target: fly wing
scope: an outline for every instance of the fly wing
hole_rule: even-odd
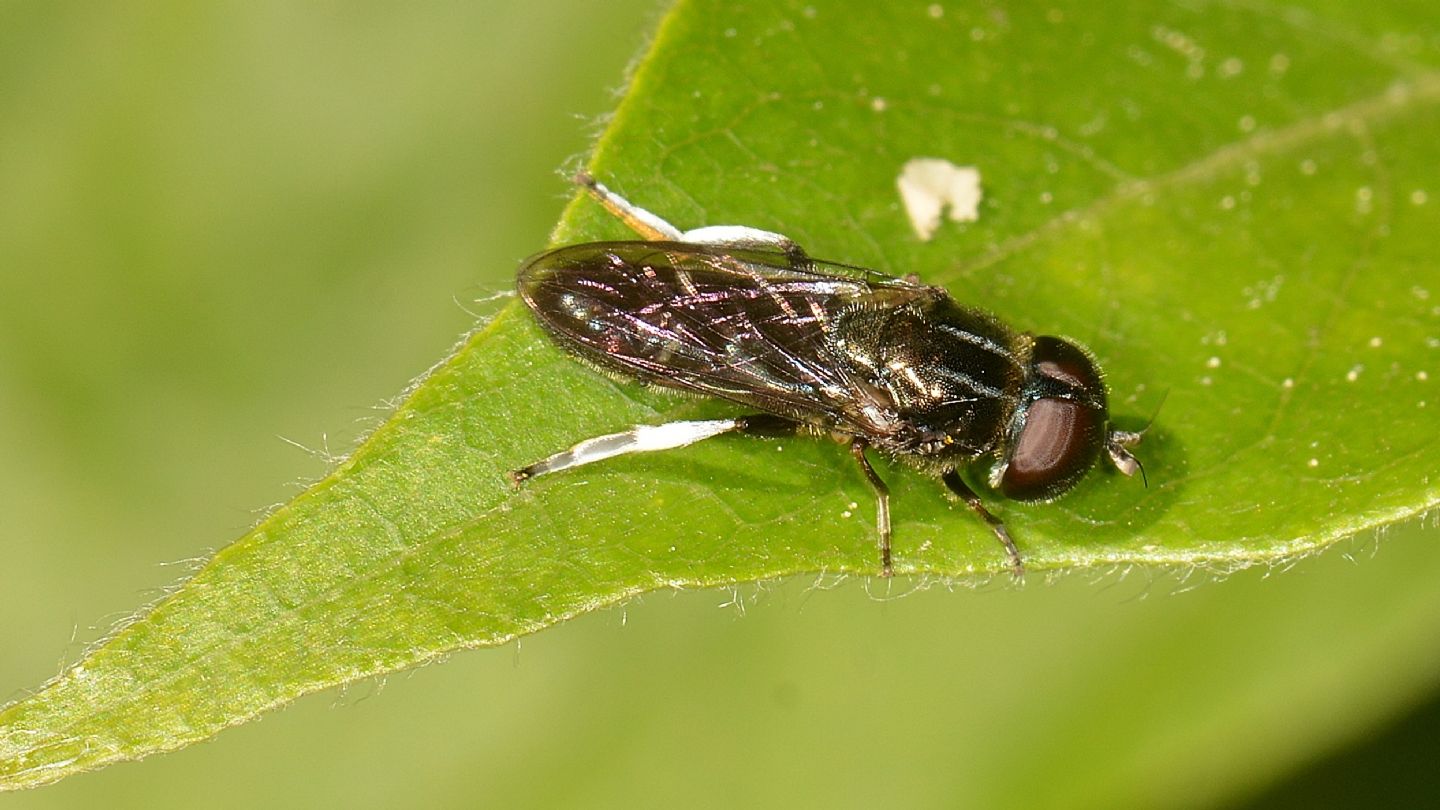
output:
[[[533,257],[519,270],[518,291],[550,334],[569,350],[603,368],[655,384],[720,397],[803,422],[866,432],[860,415],[876,393],[828,338],[834,319],[843,309],[857,304],[896,305],[942,294],[939,290],[859,268],[827,264],[784,253],[685,243],[652,241],[590,243],[559,248]]]

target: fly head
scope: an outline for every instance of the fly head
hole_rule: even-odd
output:
[[[1069,490],[1086,474],[1104,452],[1121,472],[1131,476],[1140,466],[1127,449],[1139,440],[1139,434],[1110,430],[1106,387],[1103,377],[1092,356],[1071,341],[1051,336],[1035,338],[1020,399],[1012,416],[1000,459],[990,472],[990,484],[1008,498],[1023,501],[1043,501],[1053,499]]]

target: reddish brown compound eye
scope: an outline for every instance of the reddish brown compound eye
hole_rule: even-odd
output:
[[[1037,337],[1033,345],[1024,406],[1018,411],[998,488],[1008,498],[1024,501],[1049,500],[1069,490],[1095,463],[1106,444],[1107,402],[1103,381],[1090,355],[1074,344],[1058,337]]]
[[[1099,404],[1104,405],[1105,390],[1098,371],[1092,358],[1073,343],[1063,339],[1049,336],[1042,336],[1035,339],[1031,363],[1033,377],[1047,379],[1063,386],[1078,394],[1099,398]]]
[[[1104,445],[1104,418],[1101,413],[1079,402],[1055,398],[1042,398],[1031,404],[1018,440],[1012,448],[1000,485],[1001,492],[1008,498],[1023,501],[1045,500],[1056,497],[1069,489],[1094,465]]]

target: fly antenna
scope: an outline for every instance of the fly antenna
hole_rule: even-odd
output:
[[[1168,397],[1169,388],[1162,395],[1160,402],[1143,428],[1138,431],[1130,431],[1110,430],[1106,443],[1106,451],[1112,463],[1122,473],[1131,477],[1138,471],[1142,478],[1142,482],[1148,489],[1148,477],[1141,462],[1129,449],[1139,445],[1155,422],[1160,409]]]
[[[1149,419],[1139,433],[1142,437],[1150,429],[1158,418],[1158,414],[1168,398],[1171,389],[1167,388],[1162,393],[1160,401],[1155,407]]]

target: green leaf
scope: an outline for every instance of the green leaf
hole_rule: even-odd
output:
[[[1151,486],[1098,473],[1055,505],[998,504],[1033,572],[1136,565],[1237,566],[1281,561],[1434,509],[1440,281],[1431,256],[1440,168],[1434,158],[1440,87],[1429,11],[1368,4],[1365,20],[1236,6],[1111,9],[1104,20],[1074,6],[965,10],[936,5],[878,17],[856,3],[733,6],[691,2],[670,13],[589,165],[621,192],[684,227],[737,222],[787,233],[816,255],[924,277],[1026,329],[1069,335],[1093,347],[1109,374],[1116,411],[1138,427],[1169,394],[1141,450]],[[427,661],[459,648],[492,645],[653,588],[723,585],[804,572],[875,572],[870,496],[842,448],[820,441],[717,440],[670,454],[628,458],[510,488],[504,472],[578,440],[636,423],[732,412],[721,404],[684,400],[603,379],[550,346],[514,303],[476,331],[336,470],[216,557],[184,585],[39,692],[0,713],[0,786],[19,787],[190,743],[305,693]],[[984,526],[945,499],[932,479],[886,464],[895,495],[897,571],[964,578],[1002,571],[1005,562]],[[906,160],[921,155],[980,167],[987,194],[976,225],[944,224],[933,241],[919,242],[898,203],[894,178]],[[620,237],[624,231],[587,200],[568,209],[556,241]]]

